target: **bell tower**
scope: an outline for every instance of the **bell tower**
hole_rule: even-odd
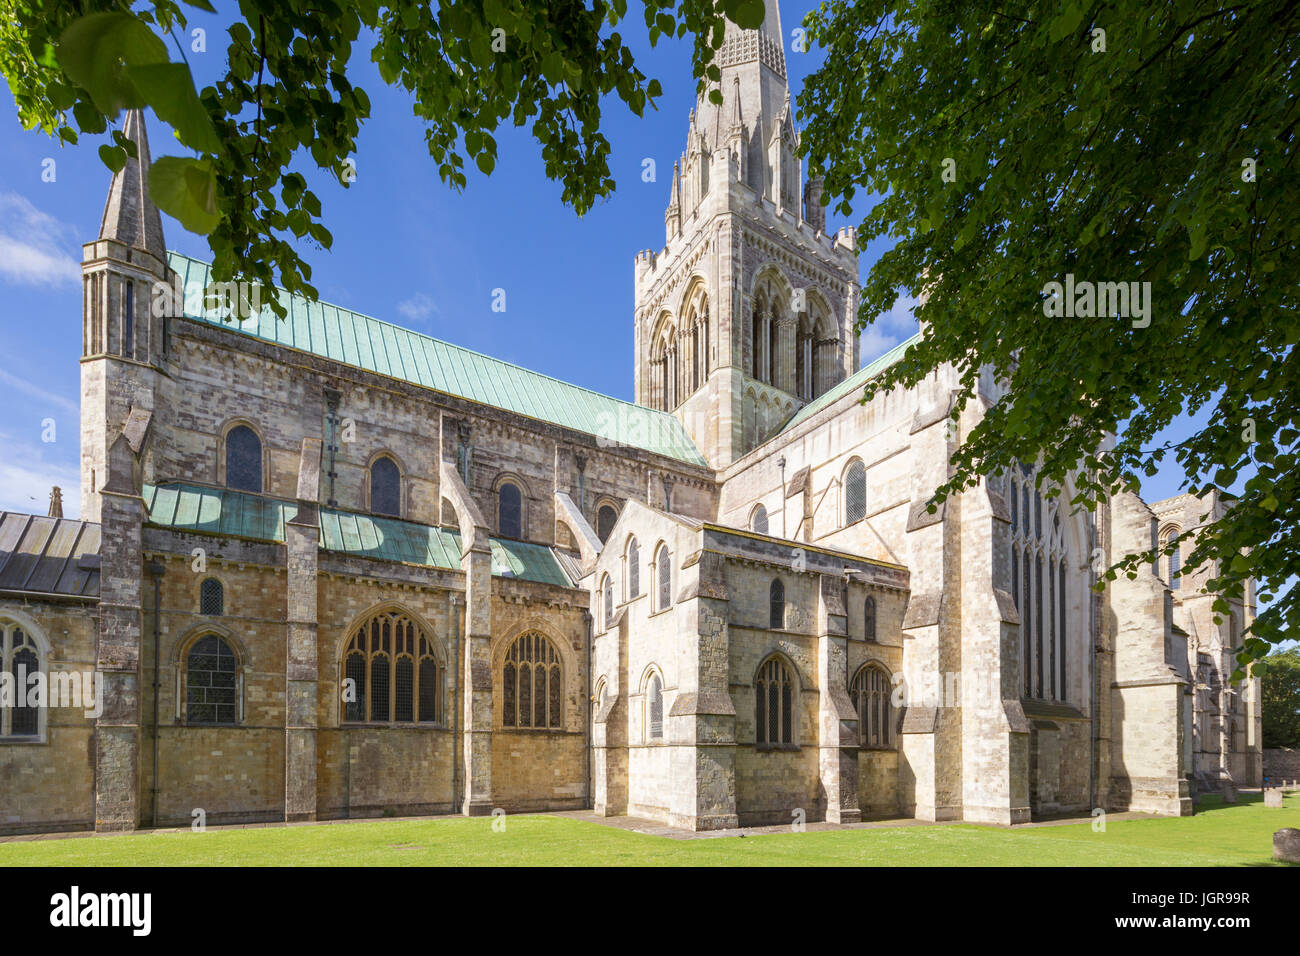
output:
[[[729,22],[717,60],[722,78],[701,96],[689,116],[685,149],[674,162],[665,219],[665,246],[659,251],[645,250],[635,257],[635,393],[638,404],[673,412],[681,419],[712,468],[726,467],[776,433],[795,411],[856,371],[860,358],[854,326],[859,288],[855,231],[848,228],[828,237],[818,178],[804,184],[777,0],[766,0],[765,20],[758,30],[742,30]],[[711,102],[710,91],[720,92],[722,103]]]
[[[153,411],[160,369],[166,347],[166,315],[169,296],[158,294],[159,286],[167,287],[168,269],[160,213],[148,195],[150,155],[144,119],[139,110],[129,110],[123,124],[124,135],[135,143],[137,153],[113,176],[97,240],[83,244],[83,353],[81,363],[81,447],[82,451],[81,518],[99,522],[101,506],[100,492],[108,477],[109,451],[134,407],[140,413]]]

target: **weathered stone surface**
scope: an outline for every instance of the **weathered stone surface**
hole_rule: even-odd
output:
[[[1279,861],[1296,864],[1300,864],[1300,829],[1292,828],[1285,828],[1275,831],[1273,837],[1273,858]]]

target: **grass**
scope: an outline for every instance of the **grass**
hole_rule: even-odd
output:
[[[692,840],[667,839],[567,818],[533,815],[507,817],[504,832],[493,832],[491,819],[379,820],[328,825],[153,833],[0,843],[0,866],[296,866],[367,865],[395,866],[595,865],[704,866],[829,865],[852,866],[1231,866],[1272,865],[1272,832],[1286,826],[1300,827],[1300,793],[1290,793],[1282,809],[1263,807],[1262,796],[1243,794],[1239,805],[1224,805],[1216,798],[1208,798],[1194,817],[1110,821],[1105,832],[1094,832],[1090,823],[1008,829],[967,825],[917,826],[772,834]]]

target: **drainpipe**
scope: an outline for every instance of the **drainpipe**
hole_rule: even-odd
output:
[[[1090,547],[1088,553],[1089,579],[1089,626],[1088,637],[1090,648],[1090,715],[1091,721],[1089,778],[1090,811],[1096,808],[1096,776],[1097,736],[1099,731],[1096,662],[1096,608],[1097,596],[1093,588],[1096,582],[1095,554],[1097,537],[1096,513],[1089,524]]]
[[[160,584],[166,568],[162,562],[156,559],[147,566],[154,582],[153,628],[153,674],[152,769],[152,828],[158,827],[159,772],[159,707],[160,683]]]
[[[586,745],[586,777],[585,786],[587,810],[594,810],[593,784],[592,725],[594,718],[594,708],[592,676],[592,657],[593,619],[589,610],[584,610],[583,615],[586,635],[587,655],[586,679],[587,689],[587,716],[585,729]]]
[[[463,627],[462,614],[456,595],[451,596],[453,642],[452,661],[452,672],[455,676],[453,683],[453,751],[452,755],[453,785],[451,807],[453,815],[461,812],[460,766],[463,753],[463,744],[461,740],[460,723],[461,662],[459,653],[461,633]]]
[[[782,522],[782,538],[787,538],[786,509],[786,505],[785,480],[784,475],[787,462],[783,455],[777,462],[781,475],[781,483],[782,491],[781,500]]]

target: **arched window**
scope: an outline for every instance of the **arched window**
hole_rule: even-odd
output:
[[[370,468],[370,509],[372,513],[401,517],[401,476],[399,467],[391,457],[385,455],[375,459]]]
[[[754,508],[751,519],[751,529],[755,532],[761,534],[768,534],[768,517],[766,509],[762,504],[758,504]]]
[[[200,638],[191,646],[186,658],[185,684],[186,688],[186,723],[193,724],[235,725],[238,718],[238,662],[234,651],[224,639],[217,635],[207,635]]]
[[[783,629],[785,625],[785,599],[783,582],[779,579],[774,579],[771,583],[769,591],[769,629]]]
[[[607,542],[617,520],[618,514],[615,508],[610,505],[603,505],[598,509],[597,520],[597,534],[602,543]]]
[[[627,564],[625,577],[627,582],[629,601],[639,595],[639,547],[635,537],[631,537],[628,542],[625,559]]]
[[[222,583],[217,578],[207,578],[200,584],[200,614],[211,616],[220,616],[224,614],[224,589]]]
[[[646,723],[648,739],[663,739],[663,707],[662,684],[659,676],[656,674],[651,677],[647,687],[646,698]]]
[[[1167,560],[1167,582],[1170,588],[1175,590],[1180,588],[1181,564],[1181,548],[1178,540],[1180,532],[1176,527],[1167,531],[1161,543],[1162,548],[1170,548]]]
[[[344,651],[344,722],[409,723],[438,723],[441,718],[440,672],[433,642],[409,616],[396,611],[382,611],[358,626]]]
[[[607,629],[611,627],[615,610],[614,593],[612,578],[607,574],[603,577],[602,588],[602,597],[604,617],[604,628]]]
[[[874,597],[869,596],[865,599],[864,606],[864,636],[867,641],[877,641],[877,629],[876,602]]]
[[[226,486],[232,489],[259,493],[263,492],[262,455],[262,442],[254,430],[245,425],[237,425],[228,432],[225,439],[226,469]]]
[[[508,728],[548,730],[562,730],[562,669],[559,656],[546,636],[536,632],[527,632],[514,641],[507,652],[503,669],[503,726]]]
[[[768,659],[759,669],[755,685],[756,715],[756,745],[793,744],[795,693],[793,676],[789,668],[781,658],[775,656]]]
[[[846,473],[844,481],[845,491],[845,524],[851,524],[864,518],[866,513],[866,489],[865,466],[860,460],[855,460],[850,465]]]
[[[657,552],[655,561],[657,578],[657,605],[656,610],[665,610],[672,606],[671,582],[672,578],[671,555],[667,545],[661,545]]]
[[[510,482],[501,483],[498,492],[498,532],[502,537],[518,539],[523,538],[523,507],[522,494],[518,486]]]
[[[0,738],[39,738],[42,730],[42,708],[28,704],[28,696],[35,675],[43,671],[43,657],[40,644],[17,623],[0,619],[0,674],[5,675],[12,693],[0,697]]]
[[[134,357],[134,287],[132,281],[126,281],[125,286],[124,304],[123,347],[123,354],[128,357]]]
[[[893,713],[891,701],[892,690],[890,676],[882,666],[873,663],[863,666],[852,681],[851,694],[858,715],[860,743],[862,747],[889,747],[893,745]]]

